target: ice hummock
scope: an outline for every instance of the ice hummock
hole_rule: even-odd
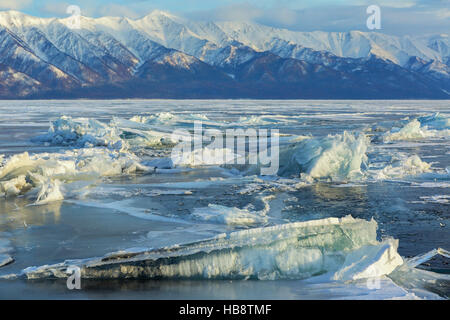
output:
[[[354,134],[346,131],[342,134],[332,135],[322,138],[317,138],[305,139],[301,141],[281,154],[281,164],[280,173],[283,174],[295,173],[300,174],[304,177],[312,179],[329,178],[336,180],[357,179],[364,175],[362,171],[366,168],[368,159],[366,153],[371,141],[363,134]]]
[[[105,148],[85,148],[81,149],[76,149],[58,153],[47,153],[30,155],[27,152],[15,155],[5,160],[0,168],[0,195],[7,196],[16,196],[24,194],[33,189],[39,189],[37,197],[36,204],[44,204],[49,202],[63,199],[64,197],[61,191],[61,183],[70,183],[76,181],[94,181],[99,178],[103,177],[141,172],[145,172],[151,169],[141,164],[139,158],[130,153],[125,153]]]
[[[175,143],[171,134],[176,125],[190,125],[197,120],[202,120],[216,126],[227,126],[231,123],[213,122],[201,115],[177,115],[169,113],[160,113],[155,115],[145,116],[134,116],[129,120],[114,118],[107,124],[90,118],[73,118],[64,116],[52,122],[47,134],[36,137],[34,141],[71,147],[66,152],[31,155],[25,153],[8,158],[1,156],[0,175],[0,195],[9,196],[17,196],[38,188],[36,204],[43,204],[64,199],[63,185],[68,182],[149,170],[149,163],[155,163],[154,168],[201,167],[209,164],[198,160],[196,153],[188,154],[188,159],[175,164],[172,159],[157,157],[150,160],[141,157],[142,151],[146,152],[147,148],[165,148],[169,150]],[[367,170],[370,165],[368,158],[370,140],[366,135],[344,131],[342,134],[330,135],[321,138],[303,137],[299,141],[294,137],[289,144],[282,144],[281,149],[279,175],[300,176],[303,181],[311,182],[325,179],[335,181],[359,181],[367,179],[383,180],[431,172],[430,165],[414,155],[395,163],[388,163],[383,167]],[[418,118],[408,123],[404,128],[387,133],[384,137],[385,141],[431,137],[445,133],[449,126],[447,118],[439,114]],[[210,212],[226,211],[226,208],[210,208]],[[249,174],[254,173],[258,168],[247,170]],[[232,150],[225,149],[220,151],[227,154]],[[223,213],[215,215],[219,217],[224,217]],[[212,154],[215,150],[206,149]]]
[[[109,149],[125,152],[135,147],[156,146],[167,144],[174,144],[171,140],[171,130],[164,127],[146,123],[118,118],[111,119],[107,124],[94,119],[88,118],[74,118],[66,116],[63,116],[51,122],[50,127],[47,133],[33,138],[32,142],[77,148],[105,147]]]
[[[47,134],[35,140],[54,144],[70,146],[70,150],[54,153],[46,153],[30,155],[26,152],[8,158],[0,157],[0,196],[16,196],[24,194],[31,190],[38,190],[36,204],[43,204],[64,199],[64,184],[80,180],[94,180],[101,177],[151,171],[157,173],[166,168],[173,169],[180,166],[197,167],[207,166],[209,164],[198,160],[195,152],[187,154],[187,158],[177,164],[163,153],[149,159],[142,155],[148,153],[148,148],[165,148],[169,150],[173,145],[170,128],[161,128],[147,123],[152,121],[140,119],[133,121],[116,118],[108,125],[92,119],[62,117],[53,122]],[[367,154],[370,143],[369,138],[363,134],[344,132],[341,134],[331,135],[321,138],[303,137],[299,140],[294,137],[293,142],[282,145],[280,156],[280,169],[277,174],[300,177],[304,181],[311,182],[324,179],[335,181],[359,181],[371,178],[379,180],[397,178],[407,175],[415,175],[430,172],[430,165],[415,155],[403,160],[399,163],[389,164],[375,170],[366,170],[370,165]],[[223,219],[226,208],[216,207],[208,209],[218,217]],[[167,115],[159,115],[157,123],[167,118],[174,119]],[[255,174],[256,167],[248,170],[243,174]],[[250,216],[251,212],[247,213],[240,211],[241,215]],[[232,151],[225,148],[225,154]],[[249,217],[254,220],[259,220],[254,217]]]
[[[342,280],[358,279],[388,274],[404,262],[396,250],[396,241],[390,240],[379,242],[376,238],[377,224],[374,220],[368,221],[347,216],[343,218],[331,218],[244,230],[220,235],[210,239],[192,243],[157,249],[125,251],[108,254],[101,258],[78,260],[69,260],[58,264],[26,268],[22,273],[27,279],[48,278],[67,278],[66,269],[71,266],[80,266],[82,277],[88,279],[135,278],[228,279],[257,279],[264,280],[287,279],[303,279],[327,273],[332,278]]]
[[[42,184],[37,196],[37,200],[35,202],[36,205],[42,205],[47,204],[51,202],[63,200],[64,196],[61,190],[61,183],[58,179],[53,181],[49,180],[47,182]]]
[[[158,112],[160,113],[145,115],[139,115],[131,117],[130,120],[136,122],[144,124],[160,124],[171,125],[183,123],[191,123],[194,121],[210,121],[206,115],[202,114],[176,115],[170,112]]]
[[[406,157],[386,166],[380,170],[375,170],[374,174],[377,179],[381,180],[393,178],[400,178],[406,176],[412,176],[419,175],[425,173],[431,172],[431,164],[428,163],[421,160],[419,156],[415,155],[411,155],[413,156]]]
[[[281,167],[279,171],[279,175],[299,175],[305,181],[311,182],[319,180],[330,180],[335,182],[377,180],[386,180],[411,176],[415,176],[432,172],[431,165],[423,160],[417,155],[408,155],[398,154],[389,161],[384,163],[380,167],[372,166],[368,156],[371,140],[364,134],[345,132],[341,134],[329,135],[323,138],[311,138],[303,139],[299,142],[284,149],[280,154],[280,158]]]
[[[438,112],[428,116],[419,117],[418,119],[422,125],[426,125],[430,128],[438,130],[450,129],[450,118],[449,116],[445,116]]]
[[[105,124],[95,119],[83,118],[74,119],[67,116],[62,116],[62,117],[52,122],[48,131],[46,134],[33,138],[31,141],[48,143],[54,145],[61,145],[79,147],[87,147],[104,146],[113,149],[121,150],[126,147],[126,146],[120,136],[120,132],[116,127]]]
[[[405,125],[401,128],[394,128],[388,132],[384,136],[384,141],[389,142],[407,140],[420,140],[430,138],[441,138],[450,136],[450,118],[442,115],[437,112],[436,114],[429,116],[420,117],[412,120]]]

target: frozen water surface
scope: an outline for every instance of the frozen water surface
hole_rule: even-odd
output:
[[[448,101],[254,101],[248,100],[204,101],[139,100],[107,101],[76,100],[72,101],[0,101],[0,277],[0,298],[89,298],[178,299],[187,298],[250,299],[431,299],[448,298],[450,294],[448,255],[443,251],[433,251],[417,266],[409,260],[437,248],[449,249],[450,167],[450,106]],[[279,129],[280,135],[280,168],[276,176],[261,176],[257,166],[210,166],[193,162],[175,166],[168,157],[175,142],[170,134],[177,129],[193,130],[194,121],[202,121],[204,128],[224,130],[231,128]],[[82,290],[74,292],[65,288],[66,267],[78,265],[82,271]]]

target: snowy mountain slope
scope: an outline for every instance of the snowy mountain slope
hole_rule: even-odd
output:
[[[434,78],[439,79],[445,80],[450,78],[450,67],[442,62],[436,61],[426,61],[421,59],[417,57],[411,57],[407,64],[406,63],[405,68],[418,72],[422,74],[426,74]]]
[[[36,18],[14,11],[2,11],[0,15],[0,61],[4,82],[1,88],[16,88],[1,91],[4,96],[49,95],[77,97],[82,96],[108,97],[109,95],[158,97],[159,94],[200,97],[205,94],[209,97],[259,97],[282,96],[297,97],[380,97],[432,97],[447,98],[450,90],[449,47],[448,37],[444,35],[417,38],[388,36],[383,34],[358,32],[336,33],[317,32],[305,33],[273,28],[247,22],[205,22],[191,21],[158,10],[138,20],[114,17],[93,18],[81,17],[81,29],[70,29],[70,19]],[[23,87],[16,84],[23,79]],[[212,92],[206,93],[205,87]]]
[[[210,64],[218,66],[233,64],[230,60],[245,62],[254,57],[254,52],[270,51],[284,58],[293,58],[307,61],[313,63],[326,63],[327,59],[333,56],[349,58],[365,58],[375,55],[403,66],[407,63],[412,56],[427,61],[435,60],[443,63],[448,55],[448,39],[445,35],[417,38],[392,36],[374,32],[365,32],[355,31],[344,33],[313,32],[305,33],[273,28],[249,22],[197,22],[189,21],[161,11],[154,11],[148,16],[130,23],[133,27],[142,31],[153,40],[167,47],[176,49],[192,55]],[[241,51],[245,48],[245,54],[236,56],[236,51]],[[231,53],[227,57],[223,54],[227,52]],[[255,51],[250,53],[249,48]]]
[[[185,54],[172,49],[168,49],[153,41],[141,31],[132,27],[126,19],[118,19],[110,18],[98,19],[82,18],[83,29],[75,30],[68,28],[68,19],[37,19],[15,12],[0,12],[0,26],[8,26],[14,29],[18,38],[29,46],[39,58],[45,61],[50,61],[66,73],[71,75],[85,83],[97,83],[101,81],[111,82],[129,80],[139,66],[152,59],[169,62],[173,64],[179,62],[181,68],[187,68],[189,63],[193,63],[196,59]],[[113,35],[123,35],[117,39]],[[117,33],[117,25],[121,32]]]
[[[401,65],[406,64],[410,57],[415,56],[425,60],[442,60],[449,55],[449,38],[446,34],[435,36],[414,38],[409,36],[400,37],[374,32],[353,31],[349,32],[300,32],[274,28],[250,22],[204,22],[190,21],[166,12],[156,10],[141,19],[134,20],[126,18],[106,17],[95,19],[83,17],[81,23],[83,29],[97,32],[102,30],[114,37],[123,40],[127,38],[130,30],[138,30],[144,34],[150,39],[166,47],[176,49],[199,57],[198,52],[207,44],[222,48],[236,41],[257,51],[270,51],[275,47],[280,47],[279,40],[284,40],[287,45],[297,45],[317,51],[326,51],[337,56],[355,58],[368,57],[373,54],[392,61]],[[10,26],[48,26],[56,21],[62,24],[68,25],[70,19],[44,19],[32,17],[14,11],[0,12],[0,25]]]
[[[18,72],[7,66],[0,64],[0,96],[7,96],[15,92],[19,93],[21,97],[34,93],[41,89],[41,85],[37,80],[33,79],[25,74]]]
[[[101,80],[102,77],[91,69],[69,54],[63,52],[50,41],[42,31],[35,27],[26,27],[16,31],[15,34],[22,39],[33,52],[42,60],[50,63],[57,67],[61,70],[75,78],[83,82],[93,82]]]
[[[297,32],[284,29],[278,29],[247,22],[222,22],[217,24],[221,29],[233,39],[260,51],[269,51],[273,48],[275,40],[280,39],[285,41],[289,44],[297,44],[318,51],[326,51],[338,56],[356,58],[367,57],[373,54],[385,59],[388,59],[401,65],[407,62],[408,58],[412,56],[417,56],[425,60],[442,60],[441,53],[436,51],[428,46],[427,39],[422,38],[418,39],[414,39],[408,36],[402,37],[387,35],[376,32],[362,32],[358,31],[344,32]]]
[[[436,52],[438,52],[441,57],[450,57],[450,36],[447,34],[441,34],[439,35],[435,35],[427,37],[420,37],[419,40],[427,44],[427,46]]]
[[[53,23],[49,24],[45,31],[48,38],[59,50],[74,58],[94,70],[104,79],[108,81],[118,81],[124,79],[126,79],[129,74],[129,69],[107,51],[100,47],[94,45],[79,34],[66,27],[57,21]]]
[[[102,51],[107,53],[125,65],[133,69],[134,73],[143,65],[150,62],[163,63],[168,63],[181,69],[189,69],[192,64],[196,64],[200,61],[194,57],[179,50],[173,49],[174,45],[169,48],[164,46],[170,37],[166,36],[172,32],[181,32],[182,26],[177,25],[167,28],[164,24],[164,15],[155,20],[155,15],[149,15],[143,19],[135,21],[125,18],[120,18],[108,17],[96,19],[82,17],[81,24],[82,30],[72,30],[95,46],[101,47]],[[184,42],[194,41],[206,42],[197,38],[187,37]],[[60,23],[67,24],[68,19],[62,19]]]
[[[27,75],[46,85],[58,88],[69,88],[77,85],[78,81],[55,66],[38,57],[33,50],[16,35],[9,30],[0,28],[0,63],[10,67],[17,71]]]
[[[134,26],[143,30],[156,41],[163,45],[187,52],[193,50],[202,45],[197,39],[205,40],[221,47],[228,45],[233,41],[239,42],[257,51],[271,51],[277,40],[283,40],[288,44],[295,44],[318,51],[326,51],[337,56],[355,58],[368,57],[373,54],[402,65],[408,61],[409,57],[416,56],[426,60],[443,60],[442,52],[436,49],[432,44],[430,38],[397,37],[374,32],[362,32],[358,31],[344,32],[299,32],[269,27],[249,22],[193,22],[159,11],[155,11],[148,16],[134,22]]]
[[[112,58],[104,54],[104,51],[91,44],[83,38],[79,36],[55,19],[38,19],[16,12],[0,12],[0,28],[3,26],[14,32],[15,36],[26,44],[29,49],[35,54],[37,58],[50,63],[58,68],[65,74],[77,79],[82,83],[94,83],[106,79],[110,80],[114,79],[114,70],[107,66],[114,63]]]

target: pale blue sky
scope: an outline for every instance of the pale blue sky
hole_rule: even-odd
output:
[[[286,27],[290,29],[305,31],[321,30],[330,31],[364,30],[367,16],[365,9],[368,5],[378,4],[382,10],[382,32],[396,34],[450,33],[450,0],[279,0],[146,0],[133,0],[129,1],[109,0],[65,0],[61,1],[51,0],[0,0],[0,10],[14,9],[37,16],[47,17],[54,16],[62,17],[67,16],[65,12],[67,7],[72,4],[80,6],[83,15],[96,17],[101,16],[127,16],[133,18],[141,17],[155,9],[163,10],[194,19],[205,20],[249,20],[277,27]]]

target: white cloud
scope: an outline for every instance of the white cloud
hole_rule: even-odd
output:
[[[358,0],[360,1],[355,1],[347,3],[347,5],[356,5],[360,6],[369,5],[378,5],[382,7],[397,8],[410,8],[416,5],[418,1],[400,0],[395,1],[391,0]]]
[[[250,20],[270,26],[286,28],[301,31],[338,31],[343,32],[353,30],[367,31],[366,21],[368,16],[366,10],[368,4],[377,4],[381,6],[382,18],[382,28],[381,32],[389,34],[406,34],[413,35],[431,33],[447,33],[450,28],[450,11],[448,7],[450,0],[351,0],[317,0],[308,6],[306,0],[280,0],[276,5],[262,6],[250,3],[225,6],[205,11],[191,12],[185,15],[190,18],[201,20]]]
[[[80,7],[81,13],[82,16],[91,17],[102,15],[106,15],[98,13],[98,4],[95,3],[95,0],[80,0],[76,1],[72,0],[65,1],[47,1],[39,8],[40,12],[44,13],[44,15],[54,17],[54,16],[59,17],[68,17],[67,8],[71,5],[76,5]]]
[[[67,9],[70,4],[69,3],[61,2],[53,2],[45,4],[41,9],[43,11],[50,14],[59,16],[62,15],[66,15],[66,13]]]
[[[30,5],[32,4],[33,0],[0,0],[0,9],[7,10],[19,10],[25,8]]]
[[[133,6],[128,5],[130,6],[115,4],[110,4],[103,6],[99,7],[97,11],[100,16],[116,16],[134,18],[132,19],[142,16],[142,11],[141,9],[140,11],[133,8]],[[143,10],[144,11],[146,12],[148,10]]]
[[[253,20],[260,17],[264,14],[264,10],[261,9],[255,6],[250,5],[243,3],[245,4],[240,4],[225,6],[221,8],[215,12],[215,20],[234,21],[244,21]]]
[[[297,23],[299,18],[297,12],[296,12],[292,10],[281,8],[280,8],[276,10],[273,10],[273,15],[272,13],[271,17],[275,23],[276,22],[280,24],[285,24],[283,25],[289,26],[293,25]]]
[[[450,9],[445,9],[441,10],[437,12],[437,16],[442,19],[449,19],[450,17]]]

